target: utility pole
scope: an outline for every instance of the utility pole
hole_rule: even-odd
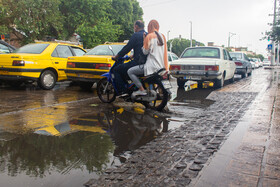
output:
[[[229,32],[228,41],[228,49],[230,46],[230,39],[233,35],[237,35],[234,33]]]
[[[271,55],[271,65],[274,66],[275,64],[275,41],[272,41],[272,48],[271,52],[272,50]],[[274,3],[274,8],[273,21],[273,25],[272,29],[273,31],[276,25],[276,6],[277,0],[275,0]]]
[[[190,47],[192,47],[192,21],[190,21]]]

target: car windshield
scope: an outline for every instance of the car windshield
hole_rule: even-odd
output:
[[[104,55],[113,56],[117,54],[118,54],[118,53],[124,46],[125,45],[100,45],[95,47],[85,54],[86,55]],[[109,47],[110,46],[112,47],[112,52]]]
[[[26,45],[14,51],[14,53],[25,53],[36,54],[40,54],[50,45],[48,44],[29,44],[27,45]]]
[[[230,56],[233,57],[234,57],[238,60],[242,59],[242,53],[230,53]]]
[[[182,58],[220,58],[220,53],[218,48],[201,48],[197,47],[199,48],[190,48],[184,51],[184,52],[181,57]]]

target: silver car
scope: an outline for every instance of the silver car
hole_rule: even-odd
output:
[[[245,53],[241,52],[230,52],[230,55],[233,61],[235,62],[236,68],[235,74],[237,74],[241,75],[242,78],[245,78],[247,76],[251,76],[252,72],[252,64],[251,64],[249,59]]]

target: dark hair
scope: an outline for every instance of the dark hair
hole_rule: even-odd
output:
[[[135,26],[136,25],[141,29],[145,28],[144,27],[144,23],[140,20],[138,20],[135,22]]]
[[[158,40],[158,44],[159,46],[163,46],[164,44],[162,38],[158,32],[156,30],[155,33],[157,36]]]

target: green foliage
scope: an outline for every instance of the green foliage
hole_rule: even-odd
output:
[[[262,62],[264,60],[264,56],[261,54],[254,55],[250,54],[246,55],[250,58],[259,58]]]
[[[186,39],[184,39],[182,38],[181,40],[177,38],[169,40],[167,42],[168,49],[170,52],[170,46],[172,42],[172,52],[179,56],[180,56],[185,49],[189,47],[190,47],[190,40]],[[197,40],[192,40],[192,44],[193,46],[197,45],[200,46],[204,46],[204,44],[196,41]]]
[[[67,40],[76,32],[80,35],[88,48],[90,48],[106,41],[121,41],[129,39],[133,31],[133,23],[138,19],[142,20],[143,11],[136,0],[53,0],[2,0],[0,3],[0,32],[15,33],[24,45],[37,39],[43,39],[47,36],[59,39]]]
[[[62,31],[62,24],[63,18],[60,13],[58,9],[60,2],[59,0],[26,0],[22,1],[10,0],[2,0],[2,4],[1,19],[1,25],[6,27],[10,32],[23,34],[22,42],[27,43],[35,40],[36,39],[43,39],[46,35],[50,35],[58,38],[60,32]]]

